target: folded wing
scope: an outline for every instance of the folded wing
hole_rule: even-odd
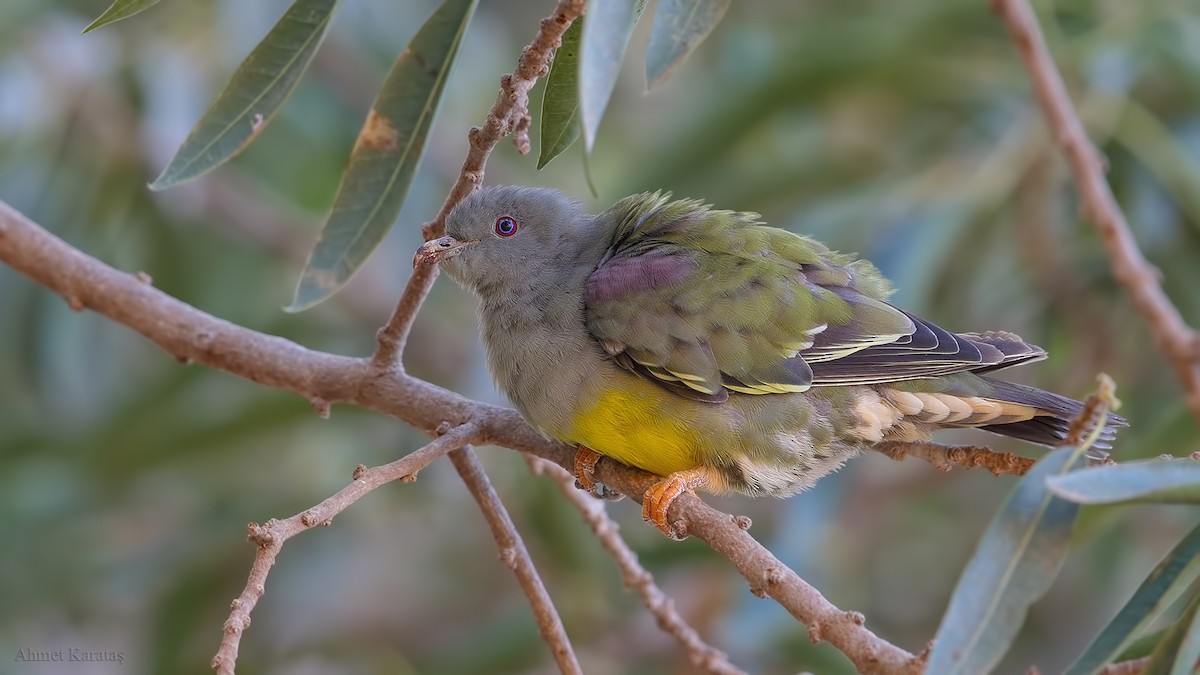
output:
[[[609,252],[586,283],[585,316],[589,331],[619,364],[685,397],[712,402],[726,401],[729,393],[769,394],[805,391],[811,386],[879,383],[936,376],[966,370],[985,371],[1043,357],[1045,353],[1009,333],[953,334],[886,303],[887,285],[871,265],[834,253],[815,241],[757,223],[757,215],[713,210],[696,201],[670,201],[659,193],[628,197],[601,216],[620,220]]]

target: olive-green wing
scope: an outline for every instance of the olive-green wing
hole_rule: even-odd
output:
[[[729,391],[752,394],[800,392],[812,386],[880,383],[937,376],[967,370],[983,372],[1043,357],[1046,353],[1009,333],[953,334],[890,305],[884,300],[891,289],[871,264],[832,252],[818,242],[781,230],[760,225],[755,214],[713,210],[694,200],[671,201],[661,194],[645,194],[627,198],[599,217],[618,221],[610,251],[588,280],[585,293],[585,317],[590,332],[619,364],[687,397],[714,402],[726,400]]]
[[[695,201],[669,202],[659,195],[641,195],[624,201],[602,216],[622,218],[610,252],[588,280],[585,297],[586,321],[591,332],[620,363],[684,395],[705,400],[723,401],[729,391],[758,394],[804,391],[814,384],[814,372],[805,353],[819,360],[837,359],[876,345],[890,344],[914,332],[914,322],[904,313],[856,288],[853,269],[829,261],[825,247],[787,232],[758,225],[752,215],[710,210]]]

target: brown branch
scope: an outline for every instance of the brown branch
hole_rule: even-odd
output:
[[[328,526],[334,517],[376,488],[392,481],[411,481],[420,470],[439,457],[482,439],[481,429],[472,422],[451,429],[424,447],[394,462],[368,469],[360,465],[355,471],[352,482],[337,493],[311,508],[284,520],[271,519],[262,526],[252,522],[248,527],[250,540],[258,546],[245,589],[231,604],[231,612],[225,623],[221,642],[211,665],[221,675],[234,674],[242,634],[250,624],[250,614],[264,593],[267,576],[285,542],[293,536],[317,526]]]
[[[520,154],[528,154],[530,145],[527,130],[529,126],[528,95],[537,80],[547,74],[554,50],[560,46],[562,35],[583,12],[586,0],[560,0],[553,13],[541,21],[539,31],[531,43],[524,48],[514,71],[501,77],[499,93],[482,126],[471,128],[468,134],[469,149],[457,179],[436,216],[422,228],[426,241],[442,235],[445,227],[445,220],[457,204],[482,184],[487,160],[491,152],[506,135],[516,134],[515,140]],[[399,367],[398,360],[420,304],[427,295],[437,275],[430,266],[422,266],[410,279],[396,308],[386,324],[377,332],[377,346],[373,361],[377,368]]]
[[[547,459],[567,468],[573,465],[574,449],[542,437],[510,409],[473,401],[398,371],[373,368],[369,359],[340,356],[308,349],[283,338],[263,334],[208,315],[150,286],[148,277],[115,270],[71,247],[0,201],[0,260],[64,297],[76,309],[89,308],[137,331],[180,361],[200,363],[278,389],[294,392],[316,403],[319,409],[341,401],[390,415],[432,435],[442,420],[453,426],[473,421],[487,441]],[[809,627],[811,637],[828,641],[848,656],[863,673],[917,673],[921,664],[910,654],[880,638],[860,624],[861,615],[842,612],[782,564],[740,526],[746,522],[711,508],[693,496],[677,499],[669,514],[734,564],[758,593],[768,594]],[[656,480],[655,476],[605,460],[597,466],[597,477],[608,486],[637,499]]]
[[[803,580],[749,534],[750,520],[743,516],[734,516],[711,507],[693,493],[684,493],[671,505],[667,519],[676,533],[697,537],[729,561],[748,582],[752,593],[759,597],[770,597],[806,626],[813,644],[827,641],[848,657],[861,674],[916,675],[922,671],[924,660],[877,636],[865,626],[865,619],[861,613],[841,610],[828,601],[818,590]],[[662,478],[602,457],[594,471],[594,479],[640,502],[646,489]],[[572,465],[565,462],[556,462],[565,468]]]
[[[537,474],[549,474],[564,495],[581,513],[584,519],[618,566],[625,585],[637,593],[662,630],[677,640],[684,649],[691,663],[705,672],[723,675],[745,675],[743,671],[732,664],[725,653],[706,643],[677,611],[672,600],[655,584],[653,576],[639,563],[637,556],[620,535],[617,524],[607,514],[605,503],[576,488],[574,475],[560,467],[536,458],[529,458],[531,469]]]
[[[402,371],[403,367],[400,357],[408,338],[418,310],[431,290],[438,276],[439,268],[435,265],[414,266],[413,271],[391,316],[386,324],[377,331],[377,346],[372,359],[372,367],[381,370],[396,369]]]
[[[951,446],[928,442],[887,441],[874,445],[873,449],[897,461],[902,461],[910,455],[930,462],[937,470],[950,471],[955,465],[967,468],[985,468],[994,475],[1024,475],[1036,460],[1016,454],[999,452],[983,446]]]
[[[1105,178],[1105,162],[1088,137],[1046,44],[1036,16],[1026,0],[993,0],[994,7],[1004,18],[1032,79],[1035,91],[1053,134],[1071,165],[1084,207],[1084,215],[1097,227],[1108,253],[1114,276],[1130,293],[1134,305],[1148,323],[1157,345],[1172,363],[1185,389],[1188,407],[1200,421],[1200,336],[1188,325],[1161,287],[1158,270],[1145,259]]]
[[[543,639],[550,647],[560,671],[567,674],[578,674],[582,672],[558,613],[515,526],[473,450],[468,446],[450,453],[450,458],[460,476],[479,506],[500,549],[500,559],[516,576],[533,609],[538,627]]]

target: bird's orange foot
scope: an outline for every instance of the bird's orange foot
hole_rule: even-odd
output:
[[[643,496],[643,518],[654,525],[671,539],[681,539],[686,536],[676,532],[672,524],[667,522],[667,515],[671,505],[678,497],[686,492],[693,492],[695,488],[707,485],[709,478],[709,471],[701,467],[672,473],[650,487]]]
[[[596,484],[593,477],[595,468],[602,455],[583,445],[579,445],[574,460],[573,473],[576,479],[577,487],[591,494],[596,495]]]
[[[577,487],[600,499],[613,500],[620,500],[624,495],[595,481],[593,477],[596,465],[602,455],[583,445],[579,445],[574,460],[573,472]]]

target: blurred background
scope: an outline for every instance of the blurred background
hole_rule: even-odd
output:
[[[1176,377],[1110,272],[1095,230],[1082,220],[1068,172],[1043,127],[1027,78],[1001,22],[983,3],[810,1],[735,3],[715,33],[665,86],[646,96],[642,65],[648,22],[636,34],[591,163],[599,198],[589,196],[577,146],[537,173],[534,161],[505,142],[490,159],[486,182],[559,186],[599,209],[630,192],[661,188],[745,211],[874,260],[898,285],[897,303],[954,330],[1012,330],[1050,350],[1050,360],[1011,373],[1015,379],[1079,397],[1102,370],[1115,378],[1130,421],[1113,451],[1118,460],[1200,450]],[[481,2],[399,224],[348,289],[299,316],[282,313],[329,206],[354,138],[385,72],[436,3],[348,0],[294,98],[255,144],[234,162],[194,183],[156,194],[146,190],[236,66],[286,9],[288,0],[165,2],[132,19],[80,36],[109,0],[7,0],[0,4],[0,197],[69,242],[117,268],[150,273],[159,288],[220,317],[321,350],[366,355],[408,275],[420,227],[439,207],[466,153],[466,130],[483,119],[497,86],[554,2]],[[59,297],[0,267],[0,673],[205,673],[253,555],[244,523],[294,515],[345,485],[355,464],[383,464],[426,441],[398,421],[342,406],[324,421],[301,398],[174,360],[134,333],[91,313],[72,313]],[[241,673],[551,673],[554,666],[516,582],[500,563],[480,513],[447,462],[440,462],[411,484],[384,486],[323,529],[288,542],[242,644]],[[1190,324],[1200,324],[1200,19],[1191,0],[1066,0],[1036,3],[1053,50],[1090,131],[1109,159],[1111,180],[1139,241]],[[924,463],[866,455],[805,494],[786,501],[721,499],[718,506],[753,517],[755,536],[839,606],[864,612],[873,631],[914,652],[932,638],[960,570],[1014,481],[977,471],[941,473]],[[480,453],[532,551],[588,673],[687,673],[690,669],[676,645],[658,630],[574,510],[512,451],[485,447]],[[1196,517],[1191,509],[1148,507],[1085,510],[1062,575],[1031,617],[1001,672],[1057,671],[1071,660]],[[851,673],[835,649],[810,644],[802,627],[772,602],[754,598],[725,561],[697,541],[671,542],[641,523],[636,503],[610,506],[625,535],[688,619],[739,665],[754,673]],[[499,401],[486,371],[470,296],[442,279],[419,318],[405,361],[410,372],[474,398]],[[14,663],[18,649],[121,651],[124,664]],[[966,433],[943,438],[1036,455],[1040,449]]]

